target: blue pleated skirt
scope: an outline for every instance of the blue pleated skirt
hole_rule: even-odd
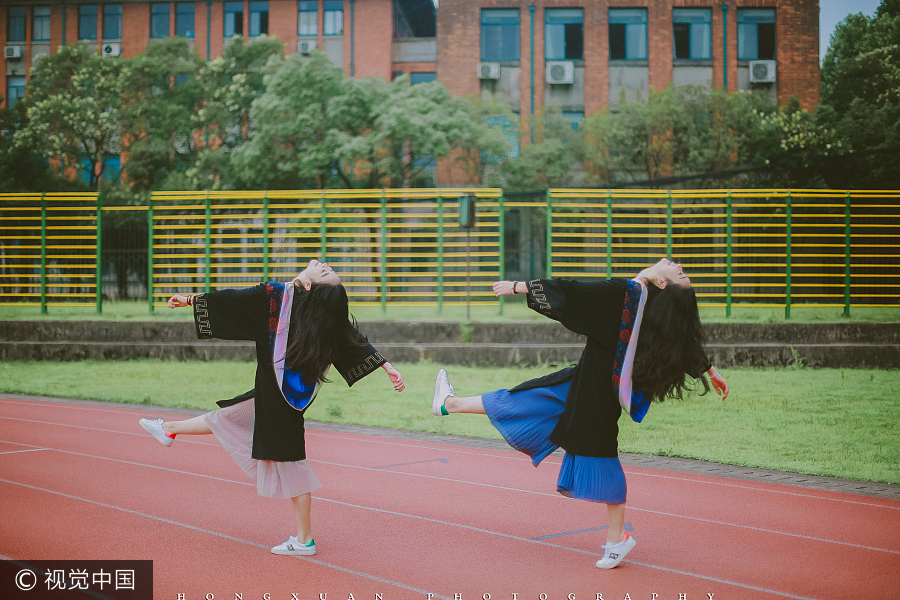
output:
[[[481,395],[488,418],[510,446],[530,456],[535,467],[558,447],[548,439],[564,410],[566,398],[571,382],[567,382],[550,387],[513,392],[503,389]],[[618,458],[589,457],[565,453],[560,470],[557,486],[559,493],[572,498],[610,504],[625,504],[627,488],[624,473]]]

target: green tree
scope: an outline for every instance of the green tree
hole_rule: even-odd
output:
[[[506,159],[514,158],[513,153],[518,153],[519,141],[517,118],[501,95],[488,92],[479,97],[472,95],[466,97],[470,104],[471,133],[461,139],[456,149],[455,162],[467,176],[469,182],[490,187],[499,187],[502,182],[502,167]]]
[[[583,184],[583,166],[585,157],[584,134],[581,126],[575,127],[558,109],[546,108],[530,122],[534,132],[534,142],[522,143],[518,156],[503,162],[503,186],[505,190],[514,191],[539,190],[554,187],[577,187]],[[523,142],[526,134],[522,132]]]
[[[57,53],[43,58],[33,68],[28,85],[28,96],[20,101],[26,103],[28,120],[15,136],[16,150],[39,148],[47,158],[62,158],[65,164],[76,164],[85,171],[91,189],[96,189],[103,174],[105,164],[104,157],[120,151],[123,84],[128,70],[127,61],[99,56],[80,43],[61,47]]]
[[[823,175],[833,188],[894,188],[900,179],[900,163],[896,152],[897,140],[900,135],[900,0],[883,0],[873,19],[862,14],[850,15],[837,27],[822,65],[822,98],[816,113],[817,120],[823,127],[834,130],[843,143],[843,151],[856,154],[837,160],[829,160],[823,165]],[[894,148],[893,152],[882,153],[877,150]]]
[[[196,75],[200,65],[199,57],[191,50],[188,39],[175,37],[151,41],[143,53],[132,58],[125,87],[122,122],[123,144],[129,158],[123,168],[129,182],[136,190],[173,189],[184,186],[186,170],[195,163],[199,149],[193,117],[200,104],[200,85]]]

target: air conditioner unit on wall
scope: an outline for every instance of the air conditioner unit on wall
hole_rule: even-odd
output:
[[[489,63],[486,62],[482,63],[478,63],[477,69],[478,79],[491,79],[496,80],[500,78],[500,67],[499,63]]]
[[[21,46],[5,46],[5,50],[4,54],[6,59],[14,59],[21,58]]]
[[[551,61],[546,63],[546,82],[550,84],[574,84],[574,63],[570,61]]]
[[[298,53],[304,54],[308,54],[313,51],[317,49],[317,42],[314,40],[298,40]]]
[[[102,56],[119,56],[121,51],[121,45],[117,43],[109,43],[107,44],[103,44],[102,49]]]
[[[759,61],[749,61],[750,82],[754,83],[768,83],[776,81],[776,61],[772,60],[761,60]]]

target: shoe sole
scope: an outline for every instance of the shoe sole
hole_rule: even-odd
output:
[[[293,556],[310,556],[316,554],[316,549],[312,547],[311,551],[302,550],[298,551],[283,551],[272,549],[271,552],[276,555]]]
[[[161,438],[157,433],[148,426],[148,422],[142,419],[138,422],[143,428],[162,444],[167,447],[171,446],[174,440],[163,434]]]

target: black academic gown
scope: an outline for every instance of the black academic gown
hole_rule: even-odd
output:
[[[252,457],[256,459],[288,462],[305,460],[304,413],[290,406],[279,387],[274,368],[272,342],[279,319],[279,311],[284,293],[284,284],[274,282],[241,289],[229,289],[198,295],[194,304],[195,325],[198,337],[253,341],[256,345],[257,366],[254,389],[233,399],[219,402],[222,407],[253,399],[255,411]],[[370,343],[363,346],[347,347],[334,366],[350,386],[387,362]]]
[[[523,383],[510,391],[517,391],[551,386],[571,380],[564,411],[550,436],[550,440],[571,454],[592,457],[617,458],[618,420],[622,411],[612,380],[614,364],[619,337],[627,280],[621,277],[604,281],[584,281],[561,279],[528,281],[527,306],[543,315],[558,321],[571,331],[587,336],[587,341],[578,365]],[[697,378],[709,368],[708,361],[706,366],[699,365],[688,373]]]

